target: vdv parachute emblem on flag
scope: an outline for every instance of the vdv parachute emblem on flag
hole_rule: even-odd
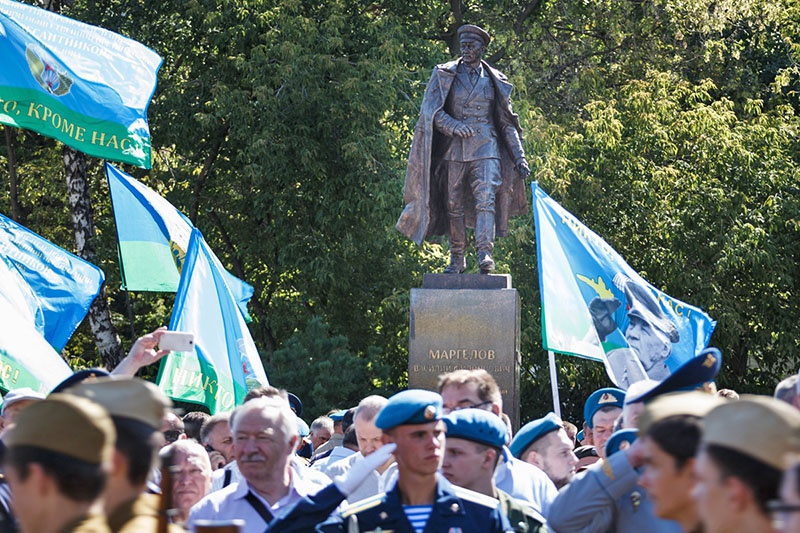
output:
[[[546,194],[535,182],[532,187],[542,310],[542,336],[544,348],[551,351],[592,359],[604,362],[610,378],[620,387],[626,389],[632,383],[646,378],[661,381],[676,368],[696,355],[706,347],[716,323],[701,309],[673,298],[652,286],[635,271],[601,238]]]
[[[151,143],[147,115],[148,106],[156,87],[156,75],[162,61],[156,52],[135,41],[104,29],[86,24],[31,5],[11,0],[0,0],[0,123],[31,130],[56,139],[75,149],[92,156],[130,163],[149,169],[151,165]]]
[[[120,268],[123,286],[128,291],[152,291],[175,292],[178,287],[181,271],[193,226],[190,220],[158,193],[107,162],[106,170],[112,201],[119,242]],[[248,319],[247,303],[254,293],[252,286],[224,270],[220,261],[212,252],[213,260],[221,270],[244,316]]]
[[[212,414],[231,410],[241,402],[249,389],[269,384],[261,360],[246,324],[227,283],[224,272],[214,260],[213,254],[198,230],[194,228],[190,239],[172,314],[169,329],[193,333],[195,337],[195,353],[171,353],[162,361],[157,382],[159,387],[173,399],[207,405]]]

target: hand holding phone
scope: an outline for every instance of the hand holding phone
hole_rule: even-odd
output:
[[[176,352],[190,352],[194,351],[194,337],[193,333],[173,331],[165,331],[160,337],[158,344],[159,350],[168,350]]]

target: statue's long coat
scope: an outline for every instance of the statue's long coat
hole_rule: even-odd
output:
[[[435,129],[433,122],[435,113],[443,108],[455,76],[459,59],[435,67],[422,101],[420,117],[416,125],[408,161],[404,192],[405,207],[396,225],[398,230],[419,245],[428,237],[448,234],[447,205],[447,178],[445,173],[434,172],[433,161],[438,140],[442,134]],[[501,134],[497,136],[501,155],[502,185],[497,192],[495,205],[496,237],[506,236],[509,216],[528,214],[528,203],[524,184],[518,177],[515,164]],[[482,61],[484,68],[491,78],[495,86],[497,102],[495,106],[495,126],[498,133],[506,123],[512,124],[521,136],[518,116],[512,111],[510,101],[511,85],[502,73]],[[474,204],[469,187],[466,187],[465,210],[468,227],[474,227],[475,215]]]

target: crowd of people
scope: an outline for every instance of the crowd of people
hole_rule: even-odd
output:
[[[796,374],[776,385],[774,397],[738,394],[730,390],[717,391],[713,383],[722,361],[718,350],[708,349],[661,381],[636,382],[626,391],[607,387],[590,394],[585,403],[581,430],[551,412],[513,431],[497,383],[485,369],[457,370],[440,376],[438,391],[405,390],[388,398],[371,394],[349,409],[335,410],[306,424],[298,396],[273,387],[255,388],[231,413],[174,412],[171,402],[153,383],[129,375],[159,357],[156,332],[137,341],[121,371],[82,370],[45,396],[27,388],[8,391],[0,409],[3,477],[0,486],[0,531],[49,532],[241,531],[246,532],[509,532],[800,532],[800,383]]]

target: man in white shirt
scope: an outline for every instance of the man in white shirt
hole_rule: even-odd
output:
[[[291,507],[305,496],[315,493],[320,488],[301,479],[292,468],[291,461],[298,439],[296,417],[285,399],[278,397],[263,397],[250,400],[237,408],[232,419],[234,443],[234,455],[243,480],[211,494],[193,506],[189,516],[188,529],[193,530],[197,520],[228,520],[239,519],[245,522],[243,532],[263,533],[272,518]]]
[[[375,424],[375,419],[379,412],[389,402],[386,398],[376,395],[371,395],[360,401],[354,416],[354,422],[359,452],[331,464],[325,469],[325,473],[332,478],[345,474],[349,471],[353,463],[363,457],[368,456],[383,445],[382,441],[383,433]],[[358,489],[348,496],[348,501],[352,503],[378,494],[387,490],[387,482],[393,480],[396,475],[396,467],[394,467],[394,460],[391,459],[374,470]]]

